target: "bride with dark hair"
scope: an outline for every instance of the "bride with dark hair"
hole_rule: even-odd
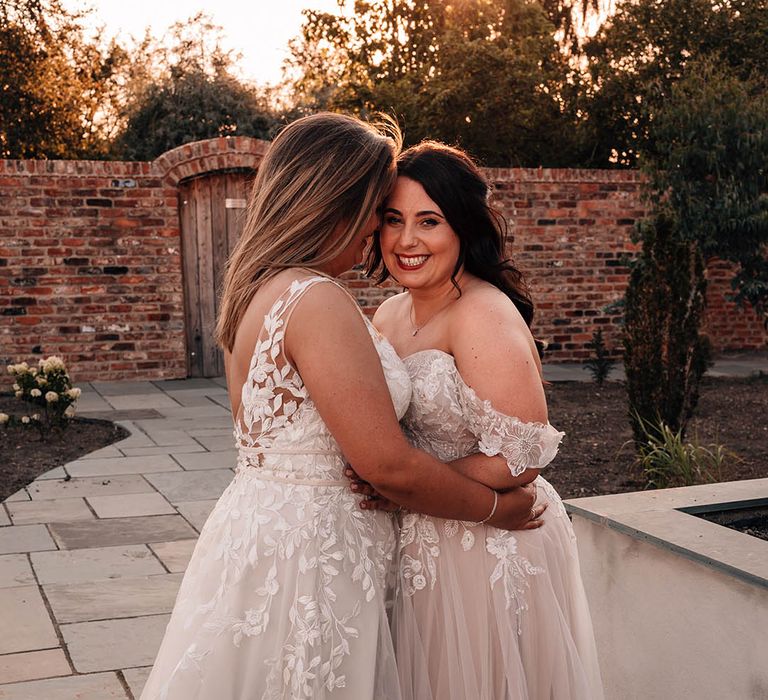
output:
[[[403,513],[399,538],[399,583],[393,623],[397,662],[404,700],[601,700],[602,690],[590,617],[581,581],[574,533],[558,493],[539,473],[554,459],[563,434],[549,424],[537,346],[529,329],[534,308],[521,274],[505,256],[506,223],[489,204],[489,185],[471,159],[460,150],[428,141],[402,153],[398,159],[398,181],[385,203],[383,223],[371,256],[371,272],[396,279],[407,291],[385,301],[373,321],[402,357],[412,383],[412,401],[401,423],[412,444],[451,464],[455,471],[500,492],[532,483],[539,487],[536,508],[547,509],[534,525],[526,524],[524,531],[508,532],[482,524],[424,514],[415,509]],[[366,509],[390,509],[392,504],[360,480],[353,487],[371,498],[361,504]]]

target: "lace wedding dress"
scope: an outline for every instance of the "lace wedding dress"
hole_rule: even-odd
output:
[[[537,477],[538,502],[549,502],[542,528],[514,533],[463,522],[407,513],[403,518],[399,544],[399,588],[393,623],[402,692],[405,700],[599,700],[603,697],[590,617],[580,577],[574,534],[560,497],[545,479]],[[543,467],[553,459],[563,434],[549,425],[525,423],[496,411],[489,401],[481,401],[460,375],[451,355],[431,348],[403,358],[412,380],[412,403],[402,423],[411,443],[446,462],[480,451],[487,455],[503,455],[515,476],[526,468]]]
[[[190,562],[153,669],[141,696],[142,700],[263,700],[304,698],[342,700],[397,700],[400,696],[385,599],[396,546],[391,516],[382,512],[362,511],[343,474],[345,459],[321,418],[299,375],[283,355],[283,339],[292,312],[301,297],[317,284],[332,283],[328,278],[315,276],[294,281],[267,312],[242,391],[242,406],[235,421],[235,440],[239,451],[236,475],[214,508],[201,533]],[[410,398],[410,379],[394,349],[366,322],[380,357],[398,418],[404,414]]]

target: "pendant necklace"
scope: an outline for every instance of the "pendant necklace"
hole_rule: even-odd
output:
[[[418,327],[415,321],[415,316],[413,306],[413,301],[411,298],[411,306],[409,310],[409,320],[413,328],[412,337],[415,337],[425,326],[449,307],[457,299],[452,299],[431,316],[422,324]]]

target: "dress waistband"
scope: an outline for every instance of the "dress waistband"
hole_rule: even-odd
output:
[[[347,488],[351,482],[346,479],[329,479],[294,477],[286,472],[278,473],[264,468],[261,464],[258,466],[245,464],[244,468],[248,470],[249,475],[260,480],[295,485],[328,487]],[[281,454],[300,455],[305,454],[334,456],[343,459],[338,450],[323,450],[272,448],[239,446],[239,452],[245,457],[252,455],[260,456],[262,455]]]

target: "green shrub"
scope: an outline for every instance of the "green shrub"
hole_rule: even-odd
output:
[[[644,248],[633,263],[626,295],[624,334],[624,362],[632,428],[639,449],[644,439],[643,422],[651,423],[658,420],[683,435],[698,401],[700,381],[710,362],[711,351],[708,339],[699,332],[704,314],[706,284],[703,258],[697,247],[689,242],[680,240],[675,219],[668,212],[658,212],[655,217],[643,223],[638,232]]]
[[[720,481],[724,460],[738,457],[720,444],[701,445],[696,437],[690,442],[685,441],[681,430],[673,430],[662,421],[650,422],[636,416],[642,431],[643,439],[638,448],[636,464],[642,471],[648,488],[665,488]]]
[[[20,422],[37,427],[44,433],[54,427],[65,428],[75,413],[74,405],[81,393],[80,389],[73,386],[65,364],[62,359],[56,356],[51,356],[45,359],[41,359],[37,368],[29,366],[26,362],[8,365],[7,372],[14,377],[13,389],[16,397],[30,406],[30,415],[25,415],[20,418]]]
[[[599,329],[592,333],[592,341],[586,345],[593,351],[593,356],[585,363],[585,367],[590,373],[597,384],[601,386],[607,378],[615,361],[610,358],[610,352],[606,346],[604,341],[602,329]]]

